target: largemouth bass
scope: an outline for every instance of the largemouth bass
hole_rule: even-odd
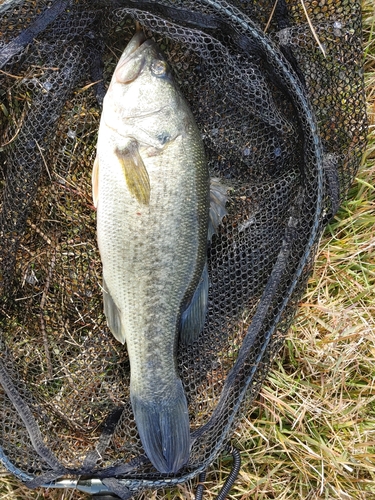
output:
[[[145,452],[155,467],[162,473],[175,473],[188,462],[190,451],[190,434],[187,402],[176,364],[176,350],[178,339],[186,343],[195,339],[203,328],[207,308],[208,278],[206,259],[210,203],[210,183],[201,136],[189,107],[176,85],[164,56],[153,41],[144,39],[142,32],[138,31],[127,46],[117,65],[104,101],[92,179],[94,204],[97,208],[97,237],[103,267],[104,309],[110,330],[119,341],[127,345],[131,369],[130,396],[135,420]],[[219,201],[213,211],[218,221],[226,211],[220,205],[225,198],[219,187],[214,195]]]
[[[209,209],[209,178],[202,139],[186,102],[174,82],[164,57],[153,40],[144,41],[143,33],[137,32],[120,58],[104,101],[93,173],[93,196],[97,211],[98,243],[103,266],[104,309],[109,327],[116,338],[127,345],[131,369],[130,396],[135,419],[144,450],[159,472],[175,473],[189,460],[190,440],[188,409],[185,394],[176,366],[176,347],[179,335],[186,341],[194,339],[202,329],[206,314],[208,282],[206,256]]]

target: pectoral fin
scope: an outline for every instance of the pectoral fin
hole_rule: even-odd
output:
[[[130,192],[141,204],[148,205],[150,200],[150,182],[148,173],[143,161],[139,153],[137,142],[134,141],[127,147],[123,149],[116,149],[115,153],[120,163],[123,170],[128,188]]]
[[[107,321],[108,326],[114,336],[117,340],[123,344],[125,343],[125,333],[123,330],[121,320],[121,315],[120,311],[113,300],[111,295],[105,282],[103,278],[103,297],[104,311]]]
[[[96,156],[93,167],[92,176],[92,191],[93,203],[95,207],[96,208],[97,208],[98,200],[98,189],[99,169],[99,164],[98,157]]]
[[[207,262],[204,267],[200,281],[188,307],[182,312],[180,323],[180,341],[185,344],[192,343],[198,337],[204,326],[208,303],[208,294],[209,282],[207,264]]]
[[[225,206],[228,198],[227,195],[227,188],[220,183],[219,179],[215,178],[212,178],[210,184],[210,201],[209,218],[208,239],[209,242],[212,238],[213,234],[215,234],[223,218],[227,213]]]

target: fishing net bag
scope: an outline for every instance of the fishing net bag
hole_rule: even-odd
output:
[[[207,469],[229,443],[233,432],[250,409],[294,316],[309,277],[322,231],[343,200],[358,168],[365,143],[366,126],[362,71],[360,2],[352,0],[257,1],[191,0],[132,1],[6,0],[0,4],[0,302],[0,396],[1,400],[0,459],[5,468],[30,487],[75,487],[92,494],[110,494],[126,499],[144,490],[169,487],[194,478]],[[91,197],[91,176],[103,99],[116,63],[134,31],[137,20],[148,37],[153,38],[165,53],[175,78],[192,111],[204,141],[210,173],[228,188],[227,214],[208,248],[209,307],[204,331],[193,344],[178,349],[177,366],[188,400],[192,443],[189,463],[176,475],[162,475],[154,469],[142,450],[129,399],[129,362],[126,348],[116,341],[107,327],[102,304],[102,268],[96,240],[96,216]]]

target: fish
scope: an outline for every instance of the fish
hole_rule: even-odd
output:
[[[130,364],[130,399],[137,428],[145,453],[158,472],[172,474],[179,471],[189,460],[191,443],[187,398],[178,372],[176,352],[179,343],[188,344],[196,340],[203,329],[207,312],[209,280],[207,265],[207,244],[225,213],[226,193],[215,180],[212,192],[203,141],[189,105],[176,84],[166,58],[156,43],[138,29],[120,57],[104,99],[98,134],[97,151],[92,174],[93,201],[97,211],[97,240],[102,263],[104,311],[109,328],[116,339],[127,347]]]

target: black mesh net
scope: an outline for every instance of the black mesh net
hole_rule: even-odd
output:
[[[0,457],[5,467],[32,487],[64,479],[75,480],[84,475],[123,498],[144,488],[169,486],[193,477],[208,467],[229,441],[234,428],[252,405],[271,362],[281,344],[305,288],[321,233],[343,198],[357,170],[365,142],[366,125],[362,73],[360,1],[253,1],[193,0],[129,1],[7,0],[0,5],[0,83],[1,108],[0,189],[1,400]],[[227,214],[209,248],[209,308],[204,331],[192,345],[178,349],[177,366],[188,398],[192,443],[189,463],[172,477],[156,472],[144,454],[133,417],[129,396],[130,367],[126,348],[113,338],[102,310],[101,263],[96,240],[96,216],[91,197],[91,176],[103,97],[117,61],[135,30],[135,22],[163,49],[180,88],[190,106],[204,140],[210,173],[228,187]]]

